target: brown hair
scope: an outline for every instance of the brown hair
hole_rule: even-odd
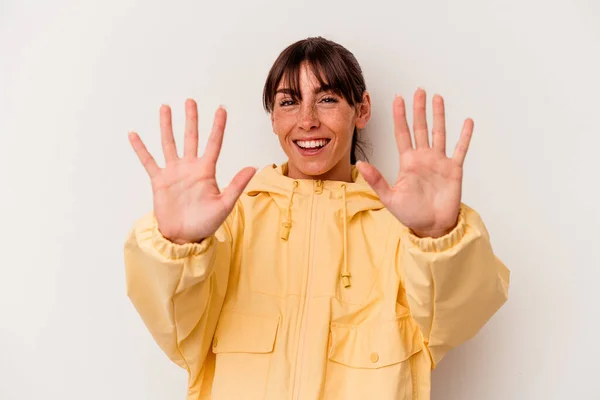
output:
[[[286,79],[286,85],[291,91],[293,101],[301,100],[299,77],[301,63],[307,62],[321,85],[328,88],[338,95],[342,97],[352,106],[362,102],[363,95],[366,90],[366,86],[360,65],[352,53],[341,45],[321,37],[311,37],[293,43],[281,52],[271,68],[267,77],[263,91],[263,105],[265,110],[270,113],[273,111],[277,88],[282,79]],[[352,140],[351,161],[354,165],[359,158],[366,159],[365,149],[366,143],[360,138],[359,130],[355,126]]]

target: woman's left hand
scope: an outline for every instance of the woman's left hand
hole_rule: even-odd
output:
[[[395,135],[400,158],[400,169],[395,184],[391,187],[375,167],[365,162],[359,162],[357,166],[360,172],[376,193],[389,211],[404,225],[421,237],[440,237],[448,233],[456,226],[460,209],[463,172],[463,165],[473,131],[474,124],[471,119],[465,120],[459,141],[451,158],[446,157],[445,112],[443,98],[437,94],[433,98],[433,119],[432,144],[430,144],[426,118],[426,92],[418,88],[414,95],[413,126],[415,147],[414,147],[406,117],[405,103],[401,96],[396,97],[393,104]]]

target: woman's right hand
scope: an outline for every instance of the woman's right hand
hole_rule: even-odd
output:
[[[158,228],[162,235],[173,243],[180,244],[198,242],[214,234],[230,213],[239,197],[257,169],[250,167],[244,168],[235,176],[228,187],[221,191],[216,182],[216,164],[222,144],[227,115],[225,109],[221,107],[216,111],[213,127],[204,154],[198,158],[198,119],[197,106],[194,100],[188,99],[186,103],[186,119],[183,157],[178,156],[173,134],[170,108],[164,104],[160,110],[161,141],[166,163],[165,168],[160,168],[141,140],[137,133],[133,132],[129,134],[130,143],[151,179],[153,194],[154,214],[158,224]]]

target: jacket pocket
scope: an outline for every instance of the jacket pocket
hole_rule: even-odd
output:
[[[224,312],[219,320],[213,341],[212,350],[216,355],[215,372],[213,383],[212,398],[217,399],[243,398],[248,399],[262,399],[265,395],[265,389],[269,375],[272,355],[275,345],[280,320],[279,316],[260,316],[236,312]]]
[[[353,325],[332,323],[330,329],[330,345],[328,357],[324,399],[359,399],[370,398],[393,399],[412,399],[413,387],[410,357],[422,350],[422,346],[418,329],[408,314],[392,320],[376,321],[367,324]]]

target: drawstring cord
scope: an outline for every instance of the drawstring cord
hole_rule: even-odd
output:
[[[351,285],[350,279],[351,275],[348,268],[347,245],[347,214],[346,191],[346,184],[341,184],[342,189],[343,211],[343,269],[341,275],[342,281],[344,288],[349,288]]]
[[[293,202],[293,198],[295,191],[298,186],[298,181],[294,181],[293,186],[288,205],[287,210],[286,218],[281,225],[280,236],[282,240],[287,241],[289,237],[290,232],[292,225],[291,213],[291,209]]]

